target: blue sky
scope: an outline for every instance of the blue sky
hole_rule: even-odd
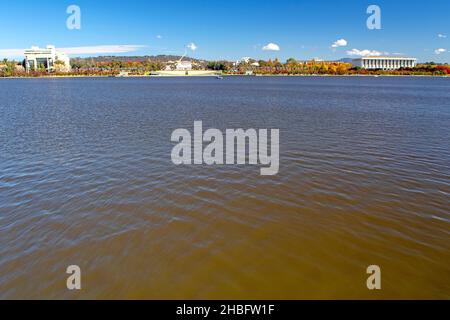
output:
[[[3,8],[0,13],[0,57],[19,57],[18,52],[33,45],[44,46],[50,44],[67,49],[71,56],[112,54],[133,55],[183,54],[187,45],[194,42],[196,50],[187,50],[190,56],[205,59],[226,59],[233,60],[247,56],[259,59],[278,58],[282,60],[292,57],[299,59],[321,58],[329,60],[355,56],[348,53],[363,54],[367,53],[398,54],[417,57],[420,61],[450,62],[450,0],[420,0],[333,0],[260,0],[256,1],[216,0],[165,1],[153,0],[74,0],[70,1],[54,0],[35,0],[9,1],[2,0]],[[377,4],[381,9],[382,30],[370,30],[365,26],[369,15],[365,12],[370,4]],[[69,5],[78,5],[81,10],[81,30],[69,30],[66,26],[67,15],[66,10]],[[270,43],[277,45],[270,47],[279,51],[262,49]],[[331,47],[338,40],[346,40],[338,42],[343,46]]]

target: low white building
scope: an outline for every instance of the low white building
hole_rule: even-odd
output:
[[[58,62],[57,65],[62,64],[61,68],[67,71],[70,71],[70,58],[64,53],[57,51],[55,47],[50,45],[45,48],[41,48],[34,46],[29,49],[25,50],[25,67],[27,72],[35,70],[42,68],[50,72],[55,70],[55,63]]]
[[[377,69],[390,70],[394,70],[402,68],[414,68],[417,64],[417,59],[413,58],[401,57],[389,57],[375,56],[371,57],[369,56],[367,57],[363,57],[356,59],[352,61],[353,66],[362,68],[367,69]]]
[[[176,66],[176,70],[181,71],[188,71],[192,70],[192,62],[188,61],[179,61]]]

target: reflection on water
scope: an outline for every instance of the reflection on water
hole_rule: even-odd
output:
[[[450,83],[448,79],[413,78],[250,78],[233,77],[220,81],[210,78],[166,79],[44,79],[0,80],[0,298],[362,298],[450,298],[450,142]],[[280,128],[280,174],[263,178],[254,166],[174,166],[170,158],[171,148],[170,135],[175,128],[192,128],[194,120],[202,120],[205,128]],[[66,266],[78,264],[83,272],[83,291],[75,293],[66,289]],[[382,292],[372,292],[366,289],[366,268],[373,263],[382,267]]]

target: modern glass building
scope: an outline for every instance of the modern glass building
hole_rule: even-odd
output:
[[[25,50],[25,67],[27,72],[40,69],[44,69],[47,71],[53,71],[55,66],[55,62],[59,61],[63,62],[66,67],[70,69],[70,60],[65,53],[57,52],[55,46],[48,46],[45,48],[33,47],[30,49]]]

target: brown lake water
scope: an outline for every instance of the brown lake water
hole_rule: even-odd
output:
[[[35,298],[240,299],[450,298],[450,78],[280,77],[273,78],[231,77],[220,81],[213,78],[99,79],[3,79],[0,85],[0,298]],[[171,133],[178,128],[193,130],[194,120],[202,120],[204,128],[280,128],[280,173],[275,176],[261,176],[256,166],[174,166],[171,160]],[[79,264],[82,271],[82,291],[73,292],[66,289],[66,267]],[[382,291],[368,291],[366,268],[374,263],[382,269]]]

